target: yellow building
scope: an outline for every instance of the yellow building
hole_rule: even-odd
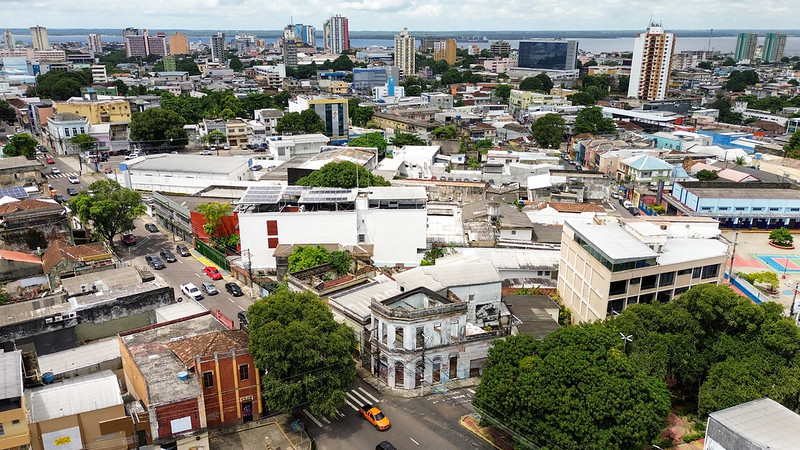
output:
[[[23,394],[22,358],[20,350],[8,352],[0,352],[0,373],[4,374],[0,382],[0,406],[0,429],[2,433],[0,437],[0,448],[4,449],[19,448],[28,448],[31,442],[26,411],[26,403]]]
[[[179,32],[175,32],[177,33],[168,36],[169,42],[169,55],[188,55],[189,53],[187,36]]]
[[[79,99],[75,100],[72,99],[65,102],[60,102],[54,103],[54,108],[57,113],[61,113],[70,112],[89,119],[90,124],[95,125],[104,123],[127,122],[131,121],[131,112],[129,102],[125,100],[112,100],[92,101]]]
[[[225,121],[225,132],[228,140],[228,144],[232,147],[240,146],[248,142],[247,123],[241,119],[233,119]]]
[[[572,103],[557,95],[538,93],[540,92],[517,90],[511,90],[509,98],[509,108],[512,114],[521,111],[525,111],[531,106],[569,105]]]
[[[457,47],[455,39],[450,38],[443,41],[438,41],[434,43],[434,60],[436,61],[445,60],[449,65],[454,65],[456,61],[457,55],[456,49]]]

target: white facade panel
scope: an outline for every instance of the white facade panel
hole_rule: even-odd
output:
[[[427,217],[427,209],[414,210],[410,209],[370,209],[365,216],[366,226],[365,243],[375,243],[375,252],[373,258],[375,265],[380,266],[402,263],[406,265],[419,265],[421,258],[416,249],[424,249],[426,245]]]

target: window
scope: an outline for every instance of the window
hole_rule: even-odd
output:
[[[240,381],[250,380],[249,379],[249,365],[247,364],[241,364],[243,365],[239,365],[239,375]]]
[[[735,207],[735,211],[744,211],[748,208],[744,207]]]
[[[380,321],[381,335],[381,342],[385,344],[386,344],[387,340],[388,332],[388,327],[385,323],[381,322]]]
[[[359,234],[358,237],[358,242],[360,243],[364,243],[365,241],[365,234]]]
[[[70,137],[70,132],[69,128],[65,128],[64,131],[64,133],[66,137]]]
[[[629,280],[630,285],[636,285],[640,284],[641,279],[638,277],[634,278],[633,278]]]
[[[690,268],[686,269],[683,269],[678,271],[677,274],[679,276],[689,274],[692,272],[692,269]]]
[[[780,211],[780,208],[778,207],[771,207],[770,206],[769,211],[774,212]]]
[[[420,326],[419,325],[416,329],[416,348],[418,349],[423,348],[425,344],[424,339],[424,328]]]
[[[80,133],[83,134],[85,133],[85,129],[84,127],[80,127]]]
[[[667,273],[662,273],[660,276],[659,282],[659,286],[666,286],[674,284],[675,274],[675,272],[669,272]]]
[[[610,282],[609,293],[610,296],[616,295],[625,294],[627,289],[627,280],[622,280],[618,281]],[[617,310],[621,312],[621,308]]]
[[[209,371],[210,372],[204,372],[203,375],[203,384],[204,388],[210,388],[214,386],[214,377],[213,372]]]
[[[4,433],[3,425],[4,424],[0,423],[0,436],[2,436],[6,433]]]
[[[402,327],[395,327],[395,343],[394,348],[398,349],[403,348],[404,342],[404,328]]]
[[[642,278],[641,290],[642,289],[650,289],[655,287],[657,275],[650,275],[652,276],[647,276]]]
[[[715,265],[710,265],[702,267],[702,278],[704,279],[717,277],[718,275],[719,265],[717,264],[713,264]]]
[[[516,230],[512,230],[511,233],[511,235],[516,235]]]
[[[700,278],[701,274],[701,268],[697,267],[698,268],[693,268],[692,274],[692,278]]]
[[[77,128],[73,127],[72,130],[73,135],[77,135],[76,136],[78,135]]]

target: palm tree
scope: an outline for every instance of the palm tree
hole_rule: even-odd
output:
[[[744,157],[742,156],[738,156],[734,161],[735,164],[739,166],[741,166],[745,165],[746,162]]]

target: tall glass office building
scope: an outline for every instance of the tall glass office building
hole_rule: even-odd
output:
[[[576,69],[576,65],[578,50],[578,41],[572,40],[563,41],[559,40],[527,40],[519,42],[518,66],[524,68],[551,70],[572,70]]]

